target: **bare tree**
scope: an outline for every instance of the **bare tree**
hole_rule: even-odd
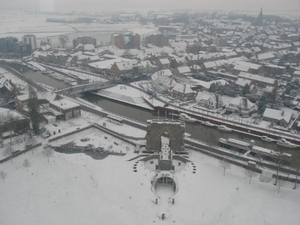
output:
[[[69,41],[69,37],[66,35],[62,35],[60,36],[59,37],[59,41],[63,48],[65,48],[65,46]]]
[[[4,115],[2,114],[0,114],[0,147],[3,148],[3,144],[4,140],[3,139],[2,134],[3,130],[2,132],[3,126],[6,122],[6,119]]]
[[[14,157],[12,157],[14,150],[14,148],[10,146],[9,146],[5,148],[3,152],[3,155],[7,157],[10,157],[11,161],[11,163],[13,163],[12,158]]]
[[[26,145],[30,147],[32,151],[32,154],[34,154],[33,150],[34,150],[33,146],[37,143],[37,141],[35,137],[31,137],[26,140]]]
[[[43,150],[43,154],[46,158],[47,156],[48,164],[49,162],[49,157],[53,155],[53,148],[52,150],[49,146],[45,146]]]
[[[22,138],[19,134],[17,137],[16,135],[15,142],[18,143],[18,147],[21,142],[22,144]]]
[[[5,173],[7,172],[1,171],[0,172],[0,176],[2,179],[4,184],[4,181],[7,174]]]
[[[7,116],[6,118],[8,123],[9,123],[10,131],[10,145],[12,145],[12,139],[13,133],[17,119],[15,115],[11,112],[9,112],[8,111]]]
[[[28,173],[28,169],[31,165],[30,161],[28,159],[24,159],[23,164],[24,167],[26,167]]]
[[[294,189],[296,189],[298,181],[298,175],[300,171],[300,152],[298,151],[296,155],[293,156],[293,161],[292,163],[295,168],[296,176],[295,178]]]
[[[276,171],[276,179],[274,185],[276,186],[278,182],[279,178],[279,171],[282,165],[283,161],[283,152],[278,152],[277,158],[275,159]]]
[[[277,180],[278,192],[277,192],[279,195],[280,191],[281,185],[282,187],[285,181],[283,179],[279,179]]]
[[[254,171],[250,169],[245,169],[245,171],[244,171],[246,176],[249,177],[249,186],[251,183],[252,176],[253,178],[257,173]]]
[[[223,160],[222,158],[219,162],[220,167],[222,168],[224,173],[223,173],[225,177],[226,170],[229,169],[230,169],[230,164],[227,160],[223,158]]]
[[[37,93],[35,89],[32,86],[28,85],[29,97],[27,101],[27,105],[29,112],[29,117],[30,119],[32,124],[32,128],[35,134],[39,134],[39,124],[40,118],[39,109],[39,105]]]

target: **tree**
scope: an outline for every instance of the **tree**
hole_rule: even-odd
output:
[[[7,174],[5,173],[7,172],[1,171],[0,172],[0,176],[2,179],[4,184],[4,181]]]
[[[65,35],[60,35],[62,36],[58,36],[60,37],[58,38],[60,43],[64,49],[65,47],[65,46],[69,41],[69,37]]]
[[[230,169],[230,163],[224,158],[220,160],[219,163],[220,167],[222,168],[224,173],[223,173],[225,177],[226,170],[229,169]]]
[[[266,108],[267,102],[267,100],[265,96],[262,96],[259,101],[258,106],[258,113],[262,115],[264,112]]]
[[[3,152],[3,155],[7,157],[10,157],[11,161],[11,163],[13,163],[12,159],[13,151],[14,153],[14,148],[10,146],[9,146],[5,148]]]
[[[12,140],[13,132],[17,119],[12,112],[8,112],[7,115],[7,117],[6,117],[8,124],[9,122],[10,132],[10,143],[12,146]]]
[[[33,147],[37,142],[36,138],[32,137],[28,138],[26,141],[26,145],[30,147],[32,151],[32,154],[34,154],[33,150],[34,148]]]
[[[247,85],[246,83],[242,90],[242,95],[245,97],[249,92],[250,94],[250,86],[247,82]]]
[[[6,121],[6,119],[4,115],[2,114],[0,114],[0,147],[3,148],[3,143],[4,141],[2,135],[2,129]]]
[[[49,146],[45,146],[43,150],[43,154],[46,158],[47,156],[48,164],[49,162],[49,157],[53,155],[53,148],[52,150]]]
[[[27,168],[27,173],[28,171],[28,166],[29,168],[31,164],[29,160],[28,159],[24,159],[23,164],[23,166]]]
[[[39,110],[39,105],[37,93],[35,89],[32,86],[28,85],[29,94],[29,98],[27,102],[27,106],[29,111],[29,117],[32,123],[32,128],[34,132],[36,135],[39,134],[39,123],[40,119]]]
[[[277,158],[275,159],[276,171],[276,178],[275,183],[274,185],[276,186],[278,182],[279,178],[279,171],[282,165],[283,161],[283,152],[279,151],[281,152],[278,152]]]
[[[245,169],[245,171],[244,171],[246,176],[249,177],[249,184],[250,186],[251,182],[252,177],[256,175],[256,172],[250,169]]]
[[[15,139],[15,142],[18,143],[18,147],[21,142],[22,144],[22,138],[19,134]]]
[[[292,163],[295,168],[296,176],[295,178],[294,189],[296,189],[298,181],[298,175],[300,171],[300,152],[298,151],[296,155],[293,156],[293,160]]]
[[[278,189],[278,193],[277,191],[278,195],[280,193],[280,189],[282,185],[283,185],[285,181],[282,179],[278,179],[277,183]]]

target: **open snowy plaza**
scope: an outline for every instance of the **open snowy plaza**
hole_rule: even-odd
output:
[[[0,164],[0,171],[5,171],[7,176],[0,182],[0,223],[4,225],[17,224],[29,225],[48,224],[71,224],[75,225],[88,224],[94,225],[103,224],[111,225],[120,224],[222,224],[226,225],[239,224],[259,224],[263,225],[298,224],[300,220],[299,208],[300,194],[299,188],[293,189],[293,183],[287,182],[282,184],[278,194],[278,187],[273,185],[273,181],[268,183],[260,181],[259,175],[253,176],[250,184],[243,168],[231,165],[231,168],[226,170],[225,176],[218,160],[194,151],[190,151],[190,162],[182,164],[180,169],[175,170],[172,176],[176,178],[177,193],[169,185],[162,184],[153,189],[151,182],[156,177],[156,172],[151,169],[151,163],[141,161],[142,157],[134,158],[138,156],[134,151],[134,146],[127,144],[96,129],[92,128],[50,143],[58,146],[72,141],[78,144],[80,139],[89,138],[89,144],[106,148],[109,144],[114,145],[114,150],[126,152],[125,156],[109,155],[101,160],[96,160],[84,153],[68,154],[55,152],[49,159],[49,164],[43,153],[43,146],[37,148],[19,156],[10,161]],[[143,137],[145,133],[137,129],[124,126],[113,125],[107,122],[107,127],[120,132]],[[84,126],[84,120],[80,119],[56,126],[50,125],[55,129],[62,128],[62,133]],[[25,158],[31,162],[29,167],[25,168],[23,164]],[[112,142],[119,142],[118,147]],[[87,118],[92,115],[83,114]],[[100,118],[96,118],[99,122],[103,122]],[[160,218],[165,214],[165,219]]]

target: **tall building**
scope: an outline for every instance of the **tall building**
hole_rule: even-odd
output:
[[[41,38],[40,45],[44,45],[49,44],[47,45],[52,46],[52,41],[50,37],[43,37],[45,38]]]
[[[151,35],[146,37],[145,44],[150,44],[160,47],[168,46],[169,44],[169,38],[166,36],[161,34],[157,34],[155,35]]]
[[[26,56],[31,55],[31,49],[32,51],[31,44],[20,41],[21,42],[18,42],[14,43],[14,52],[15,54],[20,56],[21,57],[22,57]]]
[[[97,44],[96,38],[94,38],[90,36],[80,36],[82,37],[78,37],[74,39],[73,40],[73,47],[74,49],[80,44],[84,44],[82,45],[89,44],[93,44],[95,48]]]
[[[111,45],[113,45],[119,48],[120,49],[139,49],[140,47],[140,36],[139,34],[127,33],[125,34],[112,34],[111,37]]]
[[[22,40],[23,42],[31,45],[31,49],[35,49],[37,48],[36,39],[35,35],[29,34],[25,35],[22,37]]]
[[[18,39],[15,37],[2,37],[4,38],[0,38],[0,52],[5,53],[13,53],[14,51],[14,43],[18,42]]]
[[[113,45],[119,48],[120,49],[124,49],[124,36],[121,34],[112,34],[111,37],[111,45]]]
[[[263,26],[264,24],[263,20],[263,16],[262,7],[260,13],[254,22],[253,26],[254,25],[257,26]]]

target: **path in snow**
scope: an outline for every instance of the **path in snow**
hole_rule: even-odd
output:
[[[172,204],[172,198],[171,198],[174,194],[174,189],[173,185],[169,184],[158,184],[156,190],[155,188],[155,192],[159,198],[158,200],[158,204],[159,210],[158,208],[157,215],[158,219],[157,220],[158,224],[171,224],[172,218],[171,208]],[[161,218],[162,214],[165,214],[165,218],[163,221]]]

